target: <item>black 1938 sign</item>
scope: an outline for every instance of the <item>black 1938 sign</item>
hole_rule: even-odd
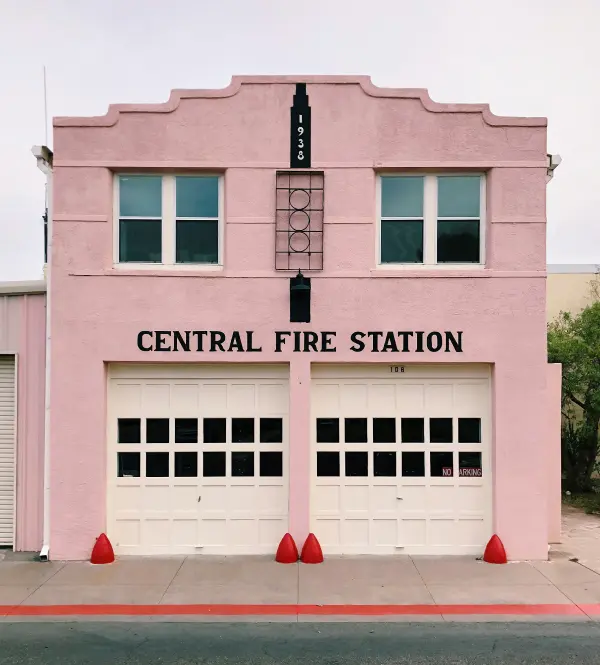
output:
[[[311,164],[311,111],[307,94],[305,83],[298,83],[296,86],[296,91],[293,98],[293,105],[291,108],[291,141],[290,168],[310,168]]]

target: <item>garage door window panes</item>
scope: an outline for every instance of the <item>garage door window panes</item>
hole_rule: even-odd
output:
[[[122,264],[150,264],[179,265],[183,264],[210,265],[220,264],[222,255],[220,223],[221,180],[219,176],[209,175],[178,176],[168,175],[121,175],[116,178],[116,190],[117,202],[115,218],[118,218],[118,248],[115,260]]]

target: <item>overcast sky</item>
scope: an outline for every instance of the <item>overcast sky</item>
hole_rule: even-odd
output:
[[[600,124],[598,113],[600,98],[600,0],[13,0],[0,0],[0,275],[0,280],[40,278],[43,258],[44,177],[37,169],[29,148],[45,141],[42,67],[47,66],[48,116],[105,114],[109,103],[166,101],[172,88],[218,88],[226,86],[233,74],[369,74],[379,86],[428,88],[432,99],[442,102],[488,102],[495,114],[545,116],[549,119],[549,151],[564,158],[548,188],[548,261],[552,263],[600,263]]]

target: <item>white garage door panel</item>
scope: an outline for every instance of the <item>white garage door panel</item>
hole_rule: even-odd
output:
[[[250,367],[226,368],[195,367],[195,374],[187,367],[143,367],[136,370],[122,366],[112,370],[109,384],[108,463],[110,532],[114,540],[115,550],[122,554],[250,554],[273,553],[288,528],[288,382],[283,369]],[[126,477],[119,465],[122,453],[133,453],[133,477]],[[133,424],[133,443],[119,442],[119,428]],[[143,378],[132,378],[131,371],[137,371]]]
[[[15,403],[15,361],[14,356],[5,356],[0,356],[0,546],[8,546],[13,545],[15,480]]]
[[[327,554],[463,554],[480,553],[491,533],[491,441],[489,368],[482,366],[407,366],[404,372],[390,370],[390,366],[319,366],[314,369],[312,380],[312,453],[311,526]]]

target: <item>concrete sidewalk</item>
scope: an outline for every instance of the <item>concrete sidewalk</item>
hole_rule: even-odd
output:
[[[94,566],[88,563],[46,563],[6,560],[0,563],[0,616],[120,615],[225,616],[333,617],[416,616],[434,618],[469,616],[510,617],[525,616],[564,617],[579,619],[600,618],[600,519],[566,510],[564,521],[566,536],[563,543],[552,550],[550,561],[490,565],[469,557],[357,557],[329,558],[320,565],[278,564],[269,557],[219,557],[123,558],[110,565]],[[568,560],[576,556],[580,562]]]

